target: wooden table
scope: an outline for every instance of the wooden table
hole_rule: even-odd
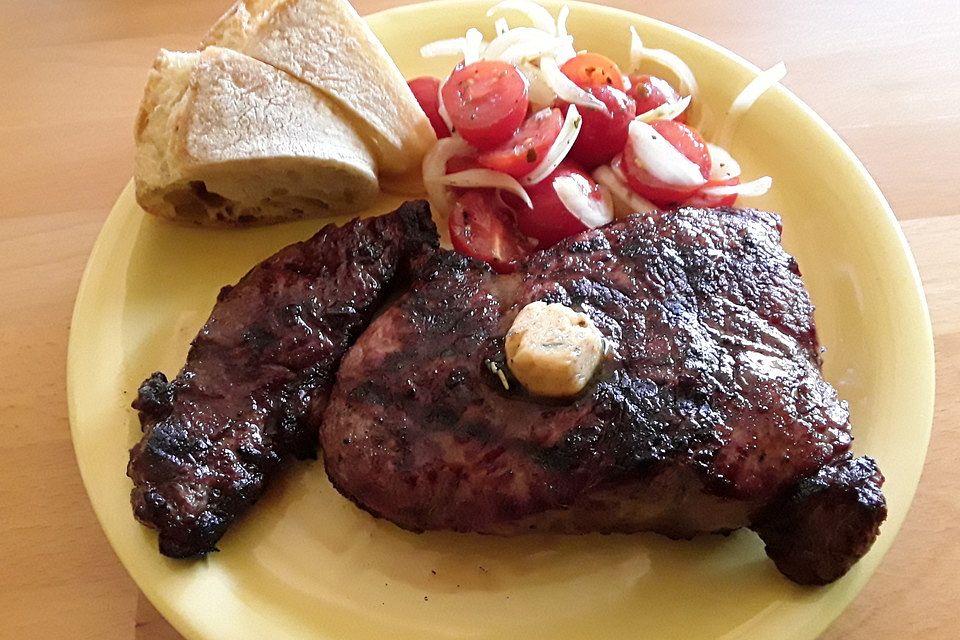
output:
[[[3,0],[0,11],[0,385],[0,638],[179,638],[143,598],[116,559],[94,517],[77,472],[67,424],[64,372],[70,317],[77,286],[92,243],[111,206],[131,173],[131,130],[145,75],[158,47],[191,49],[228,0]],[[790,71],[785,83],[832,125],[865,163],[895,209],[917,258],[931,308],[937,347],[938,389],[934,433],[922,483],[900,536],[865,590],[827,633],[827,638],[954,638],[960,583],[960,279],[960,15],[955,0],[927,0],[924,4],[891,0],[694,2],[615,0],[611,2],[690,29],[737,52],[763,67],[784,59]],[[399,3],[394,0],[356,0],[362,14]]]

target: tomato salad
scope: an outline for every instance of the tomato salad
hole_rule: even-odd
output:
[[[439,215],[446,216],[454,249],[486,262],[499,272],[511,272],[519,259],[535,249],[548,247],[566,237],[611,221],[615,216],[677,206],[730,206],[741,196],[763,195],[773,183],[769,177],[742,183],[739,163],[722,147],[735,129],[737,118],[785,74],[782,63],[755,78],[733,102],[715,137],[718,144],[707,143],[688,119],[690,102],[696,99],[697,83],[688,65],[667,50],[646,48],[631,26],[630,69],[626,74],[612,59],[595,52],[576,51],[566,26],[569,9],[564,5],[555,19],[545,8],[529,0],[505,0],[488,11],[489,17],[511,10],[525,15],[534,26],[511,28],[502,16],[496,19],[496,37],[487,43],[478,29],[469,29],[464,37],[430,43],[420,50],[424,56],[453,55],[462,58],[447,78],[420,77],[408,83],[435,130],[439,141],[424,159],[423,178],[430,202]],[[678,84],[640,70],[648,59],[671,72]]]

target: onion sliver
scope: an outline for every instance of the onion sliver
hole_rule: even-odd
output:
[[[518,68],[522,75],[526,78],[528,87],[528,97],[531,103],[537,107],[541,107],[551,105],[557,96],[544,79],[541,70],[537,67],[528,63],[523,63]]]
[[[764,176],[755,180],[730,186],[718,186],[703,188],[700,193],[707,196],[723,197],[724,196],[735,195],[743,197],[756,197],[766,194],[772,186],[772,178],[768,176]]]
[[[684,93],[690,96],[695,96],[698,92],[698,84],[690,68],[677,56],[671,52],[661,49],[644,49],[644,56],[655,61],[670,69],[678,78],[680,85],[678,89],[680,93]]]
[[[474,28],[469,28],[465,37],[442,40],[429,43],[420,48],[421,57],[462,56],[465,64],[470,64],[479,60],[484,49],[482,32]]]
[[[474,148],[457,135],[440,139],[425,155],[422,166],[423,181],[428,199],[435,210],[439,215],[444,216],[448,214],[452,208],[454,199],[442,181],[445,176],[447,162],[454,157],[475,154]]]
[[[571,104],[568,108],[564,121],[558,136],[544,156],[543,160],[529,174],[522,178],[523,184],[528,185],[537,184],[553,172],[565,158],[574,144],[582,126],[582,119],[575,105]]]
[[[462,55],[468,40],[464,37],[455,38],[436,41],[427,44],[421,47],[420,52],[421,56],[427,58],[431,57],[444,56]]]
[[[487,11],[487,17],[491,17],[500,12],[507,10],[515,10],[527,16],[533,23],[534,27],[551,35],[556,35],[556,25],[550,13],[542,6],[530,0],[503,0]]]
[[[501,59],[502,55],[513,47],[521,45],[528,49],[545,51],[557,44],[557,37],[533,27],[515,27],[494,38],[488,45],[483,55],[484,59],[492,60]]]
[[[634,119],[629,125],[628,134],[631,145],[639,163],[653,178],[668,185],[683,188],[696,188],[706,183],[702,175],[699,166],[691,161],[650,125]]]
[[[438,101],[438,113],[450,132],[452,133],[454,129],[449,113],[445,106],[442,91],[443,87],[449,79],[449,77],[439,83],[437,99]]]
[[[604,103],[578,86],[561,71],[555,59],[548,57],[543,57],[540,62],[540,68],[546,82],[560,99],[575,105],[606,111],[606,107]]]
[[[587,178],[581,175],[572,174],[559,176],[555,178],[552,185],[561,203],[588,227],[595,228],[610,222],[613,218],[613,209],[606,193],[604,198],[599,201],[590,197],[589,192],[592,186]]]
[[[645,123],[650,123],[657,120],[672,120],[683,113],[689,105],[691,100],[690,96],[686,96],[677,102],[672,103],[668,102],[655,108],[638,115],[635,118]]]
[[[635,27],[631,26],[630,62],[632,71],[636,71],[643,59],[648,58],[664,66],[676,75],[680,85],[678,89],[680,93],[695,97],[698,92],[698,84],[690,68],[681,58],[669,51],[662,49],[653,49],[644,47]]]
[[[557,21],[557,28],[556,32],[558,36],[564,36],[568,35],[566,24],[570,11],[568,5],[564,4],[561,8],[558,14]]]
[[[464,65],[471,64],[479,60],[483,50],[483,35],[477,28],[469,28],[465,37],[465,42],[463,50],[463,59]]]
[[[510,30],[508,23],[506,19],[502,17],[495,20],[495,32],[497,36],[503,35],[505,33]]]
[[[547,41],[541,42],[519,42],[509,47],[498,56],[499,60],[516,65],[542,58],[546,56],[554,57],[566,55],[573,50],[573,36],[566,36],[562,38],[551,38]]]
[[[533,205],[527,193],[516,179],[505,173],[488,169],[476,168],[478,169],[470,169],[442,176],[438,181],[442,185],[455,187],[492,188],[507,191],[517,196],[525,203],[528,208],[532,209]]]
[[[717,145],[707,143],[707,147],[711,158],[711,171],[709,179],[713,181],[723,181],[735,178],[741,176],[741,168],[738,162],[731,156],[727,150]]]
[[[568,35],[562,37],[563,42],[559,42],[557,46],[552,48],[550,54],[556,61],[558,64],[562,64],[566,62],[577,55],[577,52],[573,45],[573,37]]]
[[[657,209],[655,205],[633,192],[626,183],[622,176],[609,166],[604,165],[597,168],[592,174],[595,180],[612,194],[615,203],[614,210],[618,217],[632,213],[651,211]]]
[[[786,74],[786,67],[782,61],[776,65],[762,72],[747,85],[734,100],[730,107],[718,133],[715,137],[717,144],[728,145],[736,129],[743,114],[758,100],[761,95],[783,79]]]
[[[631,35],[629,53],[629,68],[631,71],[637,71],[642,61],[644,48],[640,37],[634,26],[630,26],[630,33]]]

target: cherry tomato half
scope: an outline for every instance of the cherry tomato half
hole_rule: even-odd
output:
[[[552,173],[540,182],[526,189],[533,205],[533,210],[521,204],[517,207],[517,223],[521,233],[538,241],[538,248],[546,248],[565,238],[610,221],[613,211],[607,212],[600,187],[587,173],[572,163],[565,161]],[[583,211],[575,212],[568,209],[557,193],[558,180],[569,180],[579,190],[579,194],[583,199]]]
[[[488,189],[471,189],[463,193],[458,199],[448,221],[452,246],[462,254],[487,262],[499,273],[508,273],[516,270],[516,262],[534,248],[534,243],[522,235],[518,229],[512,212],[498,201],[493,191]]]
[[[656,76],[634,74],[630,76],[631,86],[629,93],[635,100],[637,114],[642,114],[668,103],[673,104],[680,101],[680,94],[665,80]],[[678,116],[674,120],[681,123],[686,123],[686,111]]]
[[[692,188],[680,187],[664,183],[650,174],[638,160],[633,144],[629,140],[623,152],[623,168],[628,184],[635,192],[658,206],[665,207],[674,206],[682,203],[696,192],[702,185]],[[705,181],[709,178],[711,169],[711,159],[706,145],[701,137],[694,129],[676,121],[660,120],[651,123],[652,127],[688,159],[697,165]]]
[[[632,98],[610,85],[588,87],[587,91],[606,105],[606,112],[595,109],[581,109],[582,127],[576,140],[569,153],[570,158],[589,170],[608,162],[622,150],[627,141],[629,125],[636,115],[636,106]],[[565,113],[568,105],[564,102],[562,108]]]
[[[458,67],[444,85],[441,91],[443,101],[454,128],[466,140],[480,149],[490,149],[512,137],[525,118],[529,104],[526,81],[513,65],[500,61],[479,61],[463,67]]]
[[[561,71],[576,84],[583,88],[597,86],[608,85],[623,91],[625,87],[622,74],[617,65],[610,59],[598,53],[581,53],[567,61],[561,67]]]
[[[426,115],[438,138],[450,137],[449,129],[441,117],[439,111],[439,97],[440,79],[429,76],[422,76],[408,81],[409,86],[423,111]]]
[[[479,155],[478,160],[482,166],[505,173],[518,178],[530,173],[542,160],[559,134],[563,123],[563,116],[560,110],[555,108],[547,108],[536,112],[527,118],[513,137],[495,148]]]

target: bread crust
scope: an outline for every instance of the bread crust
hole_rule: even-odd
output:
[[[324,92],[352,116],[355,126],[364,133],[375,148],[379,166],[384,173],[394,176],[414,173],[420,166],[423,156],[436,140],[435,133],[396,65],[365,21],[346,0],[237,0],[206,35],[204,44],[230,48],[277,67]]]
[[[322,93],[271,66],[231,50],[212,46],[200,52],[180,53],[161,50],[150,73],[134,129],[137,147],[135,179],[138,203],[150,213],[182,223],[227,225],[265,223],[292,218],[352,213],[370,204],[379,191],[374,155],[337,106]]]

